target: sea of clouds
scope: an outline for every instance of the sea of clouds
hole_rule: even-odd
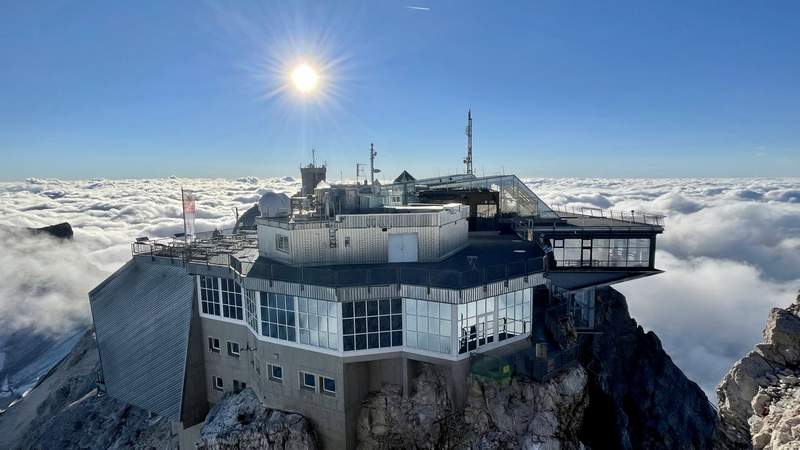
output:
[[[645,328],[656,332],[677,364],[710,394],[730,366],[760,340],[760,333],[770,308],[789,304],[800,288],[800,179],[560,179],[539,178],[523,180],[548,203],[666,214],[666,232],[659,238],[656,265],[666,273],[615,286],[627,296],[631,313]],[[8,331],[29,326],[46,333],[67,333],[90,322],[87,292],[130,258],[130,242],[138,236],[168,236],[182,231],[180,186],[197,192],[198,231],[233,227],[235,207],[242,213],[268,189],[291,194],[299,189],[299,182],[291,177],[275,178],[244,177],[239,179],[150,179],[71,181],[31,179],[22,182],[0,183],[0,225],[39,227],[67,221],[72,225],[76,236],[71,243],[0,229],[0,276],[0,327]]]

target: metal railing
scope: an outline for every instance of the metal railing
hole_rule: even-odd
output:
[[[458,289],[491,283],[542,272],[544,271],[544,258],[532,258],[525,260],[511,263],[495,265],[464,271],[431,267],[394,266],[354,268],[341,269],[328,267],[301,267],[270,263],[259,264],[249,269],[248,274],[268,279],[337,287],[376,285],[401,284]]]
[[[176,239],[156,241],[141,241],[132,243],[132,255],[138,256],[165,257],[179,259],[185,262],[228,267],[240,276],[252,275],[266,279],[334,287],[340,287],[401,284],[458,289],[477,286],[543,272],[545,265],[544,256],[503,264],[494,265],[467,270],[442,269],[435,267],[392,266],[351,268],[343,269],[332,267],[305,267],[266,262],[257,264],[237,258],[234,254],[247,245],[246,240],[232,242],[227,246],[205,241],[188,244]]]
[[[625,222],[633,224],[640,224],[660,226],[664,227],[664,215],[642,212],[630,211],[608,210],[599,208],[585,207],[579,207],[563,205],[551,205],[551,208],[558,213],[575,214],[595,218],[600,218]]]
[[[562,350],[542,356],[537,356],[533,346],[507,355],[494,355],[487,353],[472,353],[471,358],[470,372],[475,375],[496,380],[506,380],[512,377],[539,382],[546,382],[566,370],[579,365],[579,346],[575,344]]]

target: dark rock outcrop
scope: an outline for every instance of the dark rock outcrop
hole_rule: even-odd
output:
[[[727,439],[734,444],[732,448],[742,449],[753,448],[758,449],[791,450],[800,449],[800,294],[793,304],[787,308],[775,308],[770,311],[763,333],[764,342],[756,345],[753,351],[735,364],[717,388],[722,431]]]
[[[299,414],[265,408],[252,389],[246,389],[240,392],[228,394],[211,409],[201,430],[201,443],[199,448],[210,450],[246,450],[250,449],[301,450],[314,450],[318,448],[315,435],[308,419]]]
[[[699,386],[687,378],[664,351],[658,337],[652,332],[645,332],[629,314],[625,297],[611,287],[597,290],[596,311],[596,334],[585,337],[582,343],[582,363],[589,373],[588,395],[589,401],[581,434],[583,442],[591,448],[602,449],[709,449],[714,447],[718,420],[714,409]]]

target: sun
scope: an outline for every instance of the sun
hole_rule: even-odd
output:
[[[291,75],[291,80],[294,86],[300,93],[305,94],[309,93],[315,90],[319,80],[319,76],[316,70],[306,63],[301,63],[292,70]]]

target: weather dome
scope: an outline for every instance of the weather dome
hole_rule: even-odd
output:
[[[289,215],[291,207],[289,198],[286,194],[269,191],[262,195],[258,203],[258,206],[261,217],[284,217]]]

